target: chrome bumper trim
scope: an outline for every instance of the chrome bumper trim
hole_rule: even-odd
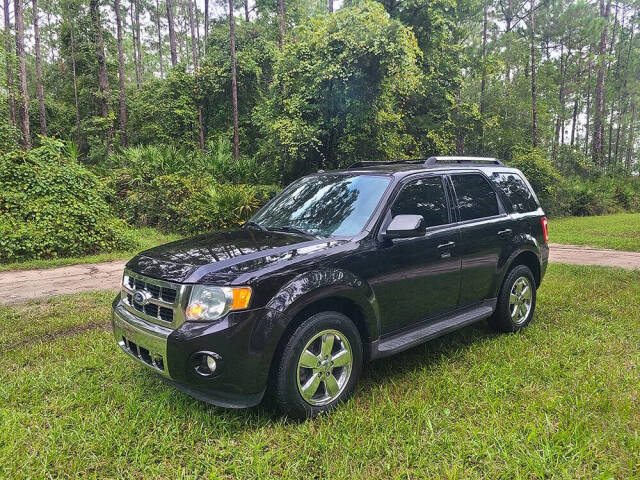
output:
[[[122,350],[129,356],[153,371],[162,375],[167,378],[171,378],[169,374],[167,363],[167,339],[173,330],[159,325],[147,322],[129,312],[120,302],[113,310],[112,315],[113,330],[115,339]],[[135,343],[137,349],[133,352],[125,340]],[[162,358],[162,363],[156,360]]]

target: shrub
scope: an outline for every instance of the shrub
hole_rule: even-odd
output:
[[[212,230],[229,228],[243,223],[263,204],[278,191],[277,187],[273,186],[240,184],[236,185],[218,183],[210,176],[163,175],[156,178],[143,188],[119,193],[117,203],[122,214],[128,221],[141,225],[151,225],[166,231],[172,231],[188,234],[194,234]]]
[[[42,146],[29,152],[13,151],[0,156],[0,260],[4,262],[27,259],[79,255],[132,247],[132,239],[126,234],[126,223],[114,217],[105,199],[107,192],[100,179],[76,162],[64,143],[56,140],[41,138]]]
[[[200,176],[205,175],[215,178],[218,183],[235,183],[260,184],[273,183],[275,178],[272,171],[267,165],[261,164],[252,159],[242,158],[237,161],[233,159],[232,146],[229,140],[221,137],[217,141],[209,143],[205,154],[198,150],[162,145],[149,145],[124,148],[119,152],[111,155],[108,162],[109,176],[114,178],[120,185],[115,188],[137,188],[152,181],[156,177],[166,175]]]
[[[542,151],[537,149],[526,151],[515,152],[510,165],[521,170],[529,181],[534,189],[545,211],[551,212],[554,208],[555,195],[561,178],[559,173]]]

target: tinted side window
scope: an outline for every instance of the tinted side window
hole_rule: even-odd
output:
[[[451,175],[458,201],[459,209],[462,221],[498,215],[499,212],[496,195],[489,183],[482,175],[478,174]]]
[[[404,214],[418,215],[422,215],[425,221],[425,226],[430,227],[449,223],[449,218],[444,188],[440,177],[429,177],[410,182],[404,187],[395,201],[391,210],[392,216]]]
[[[508,199],[512,205],[513,212],[520,213],[524,213],[534,211],[538,209],[538,205],[534,196],[521,177],[517,174],[503,173],[494,173],[493,180],[496,185]]]

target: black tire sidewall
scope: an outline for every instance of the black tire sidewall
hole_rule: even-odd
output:
[[[274,373],[274,399],[277,407],[284,413],[294,418],[311,418],[322,412],[330,410],[350,397],[355,389],[360,375],[363,360],[362,343],[358,330],[352,321],[346,316],[339,312],[326,311],[312,315],[293,331],[285,345]],[[346,386],[340,396],[329,404],[321,406],[315,406],[308,403],[302,398],[297,386],[298,362],[303,349],[309,340],[318,333],[328,329],[334,329],[345,335],[351,346],[353,361],[350,377]]]
[[[516,332],[528,325],[534,316],[537,297],[537,289],[535,280],[531,271],[526,265],[516,265],[508,274],[503,283],[497,303],[496,311],[493,317],[494,326],[499,329],[506,332]],[[521,277],[526,277],[529,281],[532,288],[532,304],[531,309],[525,321],[517,324],[513,322],[510,312],[509,303],[510,292],[516,280]]]

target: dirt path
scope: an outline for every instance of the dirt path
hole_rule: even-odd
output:
[[[70,294],[79,292],[109,289],[117,290],[121,279],[125,261],[114,261],[94,264],[81,264],[72,266],[38,270],[14,270],[0,273],[0,304],[13,303],[43,297],[47,297],[62,294]]]
[[[593,265],[600,266],[619,267],[627,269],[640,269],[640,252],[632,252],[604,249],[599,249],[591,247],[554,244],[550,244],[550,262],[557,263],[563,263],[581,265]]]
[[[108,289],[116,290],[120,282],[125,261],[115,261],[95,264],[83,264],[59,268],[39,270],[25,270],[9,271],[0,273],[0,304],[4,304],[57,295]],[[619,267],[627,269],[640,269],[640,253],[609,250],[567,245],[551,244],[550,261],[554,263],[562,263]]]

